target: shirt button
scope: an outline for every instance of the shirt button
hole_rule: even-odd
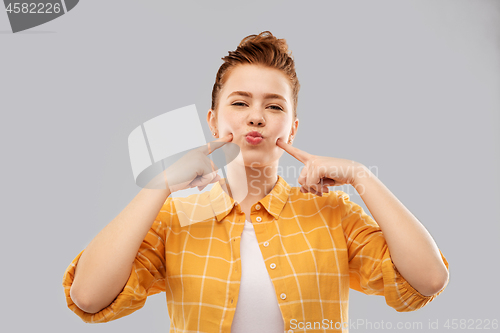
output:
[[[256,219],[259,223],[262,219],[259,215]]]
[[[239,205],[238,204],[238,202],[235,202],[235,206]]]
[[[275,269],[276,265],[275,263],[271,263],[270,266],[271,269]]]
[[[269,243],[267,241],[263,243],[264,248],[265,247],[268,247]]]
[[[283,293],[280,295],[281,299],[286,299],[286,295],[287,294]]]
[[[293,333],[295,332],[291,329],[286,332],[288,333]]]
[[[261,207],[258,203],[255,207],[256,210],[259,210]]]

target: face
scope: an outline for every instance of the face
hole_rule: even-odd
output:
[[[286,76],[277,69],[248,64],[250,65],[239,65],[233,69],[219,95],[219,102],[216,120],[214,111],[210,109],[207,116],[207,120],[213,133],[215,130],[220,138],[232,132],[233,138],[232,142],[240,147],[245,165],[259,167],[275,164],[284,152],[276,143],[278,138],[288,143],[291,135],[295,137],[299,121],[293,117],[293,104],[290,84]],[[263,137],[262,141],[247,139],[247,133],[251,131],[258,131]]]

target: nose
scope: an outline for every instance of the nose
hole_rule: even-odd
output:
[[[265,124],[265,120],[261,113],[262,112],[254,112],[250,114],[248,122],[251,125],[263,126]]]
[[[250,124],[254,125],[257,124],[259,126],[263,125],[264,122],[262,121],[250,121]]]

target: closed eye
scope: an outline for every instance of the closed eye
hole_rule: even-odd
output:
[[[240,104],[243,105],[247,105],[244,103],[240,102],[236,102],[231,105],[236,105]]]
[[[278,109],[276,110],[280,110],[282,111],[284,110],[280,107],[276,105],[271,105],[268,107],[272,107]],[[246,105],[245,103],[241,102],[236,102],[231,105],[238,105],[238,106],[242,105]]]

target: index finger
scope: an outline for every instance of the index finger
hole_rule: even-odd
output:
[[[225,136],[211,142],[207,143],[208,150],[206,149],[203,151],[208,155],[212,153],[212,152],[221,147],[227,143],[232,141],[233,137],[232,133],[230,133]]]
[[[310,155],[306,152],[299,149],[287,143],[279,138],[277,142],[277,145],[284,150],[297,159],[301,162],[305,164],[309,158]]]

